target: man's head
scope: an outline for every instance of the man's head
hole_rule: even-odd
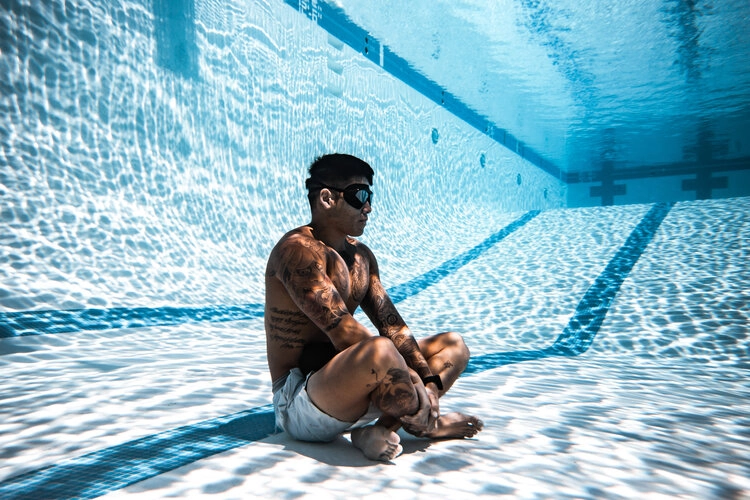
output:
[[[346,190],[350,186],[349,182],[355,178],[367,180],[367,186],[372,186],[373,171],[369,164],[355,156],[344,154],[329,154],[317,158],[309,168],[309,177],[306,181],[306,187],[308,191],[308,199],[314,212],[316,200],[321,189],[329,189],[341,193],[346,201],[357,209],[360,202],[363,206],[365,194],[360,190],[354,189],[361,186],[351,186],[352,189]]]

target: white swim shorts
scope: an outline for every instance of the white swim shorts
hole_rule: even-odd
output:
[[[310,399],[306,390],[307,379],[311,376],[313,372],[305,376],[298,368],[294,368],[285,376],[273,382],[273,402],[277,426],[284,430],[297,440],[315,442],[329,442],[334,440],[343,433],[352,429],[365,426],[380,417],[382,412],[372,404],[367,413],[355,422],[347,422],[341,421],[327,414],[318,408]]]

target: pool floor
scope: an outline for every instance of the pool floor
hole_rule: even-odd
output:
[[[417,336],[449,329],[461,332],[472,350],[473,363],[441,403],[441,409],[477,414],[486,427],[475,439],[432,442],[402,434],[404,453],[389,464],[368,461],[343,437],[331,444],[299,443],[269,425],[270,382],[266,370],[262,319],[0,338],[0,498],[128,497],[143,498],[434,498],[507,495],[516,498],[750,498],[750,338],[750,245],[750,198],[665,205],[661,214],[651,205],[547,211],[534,216],[515,231],[474,253],[399,303],[399,309]]]

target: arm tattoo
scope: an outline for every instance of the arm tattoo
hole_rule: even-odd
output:
[[[337,327],[344,316],[350,314],[341,297],[324,270],[325,256],[321,255],[319,250],[310,245],[305,244],[295,245],[289,244],[280,250],[278,273],[279,278],[285,286],[290,296],[305,314],[318,326],[327,332]]]
[[[363,309],[376,327],[381,335],[386,336],[390,338],[406,326],[404,321],[396,309],[387,293],[377,279],[371,279],[370,286],[367,294],[362,304]]]
[[[376,275],[371,278],[369,290],[362,307],[381,335],[390,338],[399,352],[404,357],[408,366],[415,370],[419,376],[423,378],[432,374],[430,369],[415,339],[410,333],[406,324],[398,312]]]
[[[432,375],[432,373],[427,362],[419,348],[418,344],[412,335],[403,333],[399,333],[392,336],[391,339],[398,350],[404,358],[409,366],[416,371],[418,375],[422,378]]]

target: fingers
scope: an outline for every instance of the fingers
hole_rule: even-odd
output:
[[[428,388],[424,388],[426,393],[429,401],[431,411],[430,413],[428,425],[431,431],[435,429],[437,424],[437,421],[440,415],[439,410],[439,396],[434,392]]]
[[[436,428],[437,419],[440,414],[432,406],[432,401],[435,397],[431,397],[428,390],[422,384],[415,384],[415,389],[417,393],[419,401],[419,410],[413,415],[407,415],[400,418],[405,430],[410,433],[419,436],[432,431]]]

